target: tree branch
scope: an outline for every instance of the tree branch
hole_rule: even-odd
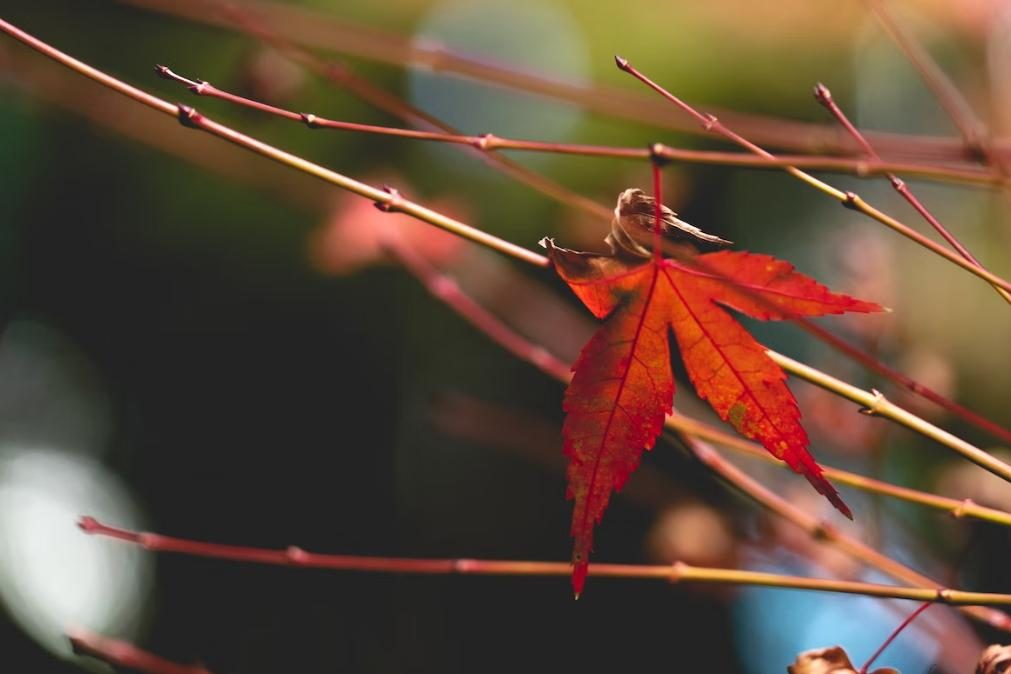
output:
[[[75,629],[68,633],[67,637],[75,653],[92,657],[104,661],[110,665],[148,674],[212,674],[209,670],[199,665],[186,665],[173,662],[143,650],[127,642],[99,635],[83,629]]]
[[[547,576],[569,576],[572,568],[570,562],[488,560],[453,558],[412,558],[319,554],[292,547],[281,550],[228,545],[204,542],[112,527],[87,516],[80,519],[79,526],[84,532],[132,543],[152,552],[180,554],[242,562],[344,571],[430,575]],[[665,565],[590,564],[589,574],[598,577],[663,580],[675,583],[688,582],[760,586],[853,594],[876,597],[918,600],[957,605],[1011,605],[1011,594],[969,592],[945,588],[915,587],[900,587],[871,583],[813,578],[740,570],[690,566],[681,562]]]

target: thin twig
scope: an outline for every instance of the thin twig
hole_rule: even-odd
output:
[[[881,375],[918,396],[930,401],[1005,442],[1011,444],[1011,431],[970,409],[941,395],[935,391],[859,349],[805,317],[797,316],[790,319],[808,333],[860,364],[867,369]]]
[[[184,84],[193,94],[212,97],[304,124],[311,128],[324,128],[462,145],[487,153],[506,150],[603,158],[647,161],[657,156],[672,161],[767,169],[795,166],[854,174],[862,177],[898,171],[931,179],[952,180],[981,185],[1011,184],[1011,179],[994,177],[977,169],[961,169],[911,162],[887,162],[878,157],[871,159],[801,155],[766,157],[738,152],[721,152],[676,148],[660,143],[647,147],[612,146],[591,144],[575,144],[508,138],[489,133],[467,135],[449,131],[436,132],[340,121],[313,114],[295,112],[233,94],[204,81],[183,77],[164,66],[158,66],[160,76]],[[537,187],[543,191],[553,190],[565,202],[581,196],[557,185],[564,193],[552,188]],[[609,214],[609,210],[592,201],[593,206],[582,208],[596,215]]]
[[[0,18],[0,30],[61,64],[153,109],[177,119],[185,126],[205,131],[246,149],[369,199],[387,211],[403,213],[447,230],[502,253],[540,267],[551,265],[546,257],[448,217],[405,198],[394,190],[382,190],[353,179],[252,138],[210,119],[188,106],[172,104],[106,74],[62,52]]]
[[[209,543],[145,532],[137,532],[107,525],[87,516],[79,520],[79,527],[88,534],[104,536],[138,545],[149,551],[253,563],[344,571],[422,575],[549,576],[568,576],[573,568],[569,562],[490,560],[455,558],[414,558],[324,554],[308,552],[300,548],[270,549]],[[687,582],[761,586],[853,594],[876,597],[906,599],[970,606],[1011,605],[1011,594],[969,592],[945,588],[917,587],[901,587],[863,582],[813,578],[730,569],[691,566],[681,562],[665,565],[595,564],[589,565],[589,574],[598,577],[663,580],[675,583]]]
[[[822,464],[823,472],[831,481],[847,485],[860,490],[902,500],[946,512],[957,518],[969,517],[1011,527],[1011,513],[979,505],[969,499],[955,499],[897,485]],[[668,429],[677,430],[733,450],[748,456],[787,469],[787,465],[759,445],[736,435],[726,432],[700,421],[675,412],[665,421]]]
[[[911,191],[906,183],[893,172],[886,172],[886,176],[892,186],[942,237],[964,258],[978,267],[982,266],[969,250],[953,235],[947,229]],[[877,160],[881,158],[864,136],[848,118],[839,106],[834,100],[830,91],[824,84],[819,83],[815,88],[815,98],[829,111],[860,146],[866,155],[873,159]],[[994,288],[1007,302],[1011,303],[1011,293],[1001,288]]]
[[[696,134],[696,127],[667,113],[664,107],[649,98],[623,88],[586,85],[563,81],[457,52],[445,45],[410,39],[339,19],[333,15],[274,2],[248,1],[223,3],[218,0],[120,0],[122,3],[195,22],[235,31],[237,11],[256,16],[260,23],[274,27],[283,38],[307,47],[337,52],[383,63],[401,66],[412,65],[435,72],[461,77],[570,103],[601,114]],[[850,153],[855,149],[850,139],[830,126],[767,117],[726,110],[718,114],[758,141],[775,147],[822,153]],[[966,152],[960,139],[877,133],[872,138],[876,146],[887,155],[927,158],[939,161],[961,161]],[[1002,146],[995,151],[1006,152],[1008,148]]]
[[[883,417],[907,427],[952,449],[964,457],[1011,483],[1011,466],[1003,462],[979,448],[939,428],[889,401],[883,394],[875,390],[865,391],[788,357],[768,349],[765,353],[783,369],[816,385],[862,406],[861,411],[866,414]]]
[[[758,504],[796,526],[815,539],[832,545],[853,558],[898,580],[923,587],[937,586],[934,580],[885,555],[876,548],[862,542],[801,509],[764,486],[744,471],[733,465],[709,445],[689,434],[675,432],[676,437],[680,439],[699,460],[731,485],[741,491]],[[1011,616],[996,610],[979,607],[969,607],[962,610],[968,615],[993,627],[1011,633]]]
[[[67,637],[74,652],[81,655],[86,655],[103,661],[115,667],[148,674],[211,674],[210,670],[200,665],[186,665],[173,662],[139,648],[127,642],[99,635],[80,628],[69,632]]]
[[[842,191],[793,166],[785,166],[785,171],[810,186],[838,200],[843,206],[859,212],[881,223],[956,265],[998,287],[1011,292],[1011,283],[987,270],[977,266],[926,237],[910,227],[869,204],[857,194],[851,191]],[[616,56],[617,67],[639,80],[695,119],[705,130],[728,139],[756,154],[768,158],[774,158],[772,154],[728,128],[713,115],[701,113],[640,72],[625,59]]]

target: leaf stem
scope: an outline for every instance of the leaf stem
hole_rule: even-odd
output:
[[[662,262],[663,258],[662,235],[662,166],[660,157],[654,156],[651,163],[651,167],[653,183],[654,215],[654,221],[652,231],[652,251],[654,263],[658,265]]]
[[[793,166],[786,166],[782,169],[799,180],[839,201],[843,206],[859,212],[881,223],[956,265],[998,287],[1011,292],[1011,283],[987,270],[966,260],[866,202],[862,197],[851,191],[843,191]],[[775,158],[772,154],[723,125],[715,115],[701,113],[640,72],[625,59],[616,56],[617,67],[639,80],[695,119],[705,130],[724,137],[758,155],[767,158]]]
[[[204,542],[112,527],[87,516],[79,519],[79,527],[88,534],[104,536],[135,544],[151,552],[180,554],[242,562],[346,571],[427,575],[549,576],[568,576],[572,565],[568,562],[489,560],[454,558],[412,558],[322,554],[308,552],[300,548],[268,549]],[[760,586],[853,594],[876,597],[921,600],[956,605],[1011,605],[1011,594],[968,592],[946,588],[900,587],[873,583],[814,578],[730,569],[698,567],[676,562],[668,565],[589,564],[589,574],[599,577],[664,580],[675,583],[689,582]]]
[[[106,74],[62,52],[0,18],[0,30],[63,65],[161,113],[177,118],[184,126],[202,130],[258,154],[371,200],[385,210],[401,212],[449,231],[480,244],[536,266],[547,267],[550,263],[546,257],[448,217],[405,198],[394,190],[382,190],[353,179],[252,138],[208,118],[188,106],[172,104]]]

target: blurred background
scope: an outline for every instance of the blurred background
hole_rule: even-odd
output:
[[[224,543],[352,554],[563,560],[571,554],[560,438],[562,386],[493,345],[382,254],[378,234],[392,231],[522,333],[570,362],[595,327],[564,286],[544,271],[529,269],[180,125],[59,67],[4,36],[0,51],[0,670],[35,672],[108,671],[104,664],[71,655],[63,633],[74,625],[119,637],[181,662],[201,661],[213,672],[668,671],[782,673],[800,650],[839,644],[860,664],[914,606],[855,597],[595,579],[574,603],[567,579],[428,577],[329,573],[149,554],[77,531],[76,517],[91,514],[111,524]],[[465,149],[379,136],[320,130],[193,95],[154,74],[154,63],[276,105],[342,120],[396,126],[411,125],[353,93],[347,73],[468,133],[576,143],[725,149],[714,140],[642,120],[648,109],[596,91],[600,86],[656,102],[612,64],[616,52],[677,94],[704,107],[828,125],[810,90],[820,80],[863,129],[957,138],[956,129],[863,3],[627,0],[619,4],[571,0],[398,0],[216,5],[203,0],[104,2],[4,0],[3,18],[119,78],[357,179],[383,185],[527,248],[549,235],[568,247],[600,250],[609,223],[516,182]],[[1011,425],[1011,311],[985,284],[779,172],[674,162],[665,171],[665,201],[686,220],[749,250],[780,256],[834,288],[892,307],[889,315],[821,322],[893,366],[1005,426]],[[596,561],[703,564],[886,581],[770,516],[716,480],[681,448],[660,443],[610,509],[596,534]],[[857,522],[842,522],[799,477],[741,458],[741,465],[796,503],[944,583],[976,590],[1011,592],[1008,530],[842,489]],[[796,392],[818,460],[903,484],[1011,510],[1011,488],[921,437],[858,413],[854,406],[797,381]],[[995,136],[1011,132],[1011,6],[999,0],[898,0],[888,6],[942,65]],[[989,268],[1011,274],[1008,195],[996,189],[911,181],[919,196]],[[880,662],[908,672],[970,672],[982,644],[1007,639],[936,606],[900,637]],[[984,448],[1009,455],[990,436],[872,376],[791,326],[746,323],[765,344],[888,397]],[[610,209],[623,188],[650,185],[647,162],[513,153],[507,157]],[[586,91],[597,110],[445,73],[444,47]],[[832,176],[833,185],[854,190],[917,228],[922,224],[884,181]],[[796,133],[793,126],[769,147],[827,153],[837,133]],[[712,421],[675,364],[678,410]],[[289,49],[296,42],[338,68],[321,73]],[[778,124],[745,119],[741,128],[780,131]]]

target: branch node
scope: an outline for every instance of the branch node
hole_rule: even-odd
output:
[[[818,82],[814,88],[814,96],[817,101],[824,106],[828,107],[833,101],[832,95],[827,86],[820,82]]]
[[[204,80],[197,80],[195,84],[190,85],[188,88],[191,92],[197,95],[203,95],[206,89],[213,86],[208,82]]]
[[[852,191],[845,191],[845,197],[841,202],[844,207],[853,210],[859,210],[857,204],[860,198],[859,195]]]
[[[838,537],[836,528],[832,525],[824,521],[818,521],[813,527],[811,531],[811,536],[814,540],[821,541],[834,541]]]
[[[658,143],[653,143],[649,146],[650,158],[651,162],[657,167],[661,167],[670,162],[667,154],[668,149],[664,144],[657,142]]]
[[[203,118],[201,114],[194,108],[180,103],[176,105],[178,108],[177,119],[184,127],[196,129],[200,129],[200,122]]]
[[[704,120],[702,123],[702,128],[707,132],[711,131],[718,122],[718,118],[714,115],[710,113],[705,113],[703,116]]]
[[[687,565],[681,561],[675,561],[671,566],[669,582],[674,583],[680,582]]]
[[[440,276],[432,280],[430,287],[431,293],[440,299],[444,301],[455,296],[459,295],[460,291],[458,284],[451,278],[441,274]]]
[[[155,549],[155,543],[160,539],[159,535],[146,532],[139,532],[136,536],[137,545],[145,549]]]
[[[476,138],[472,145],[476,148],[484,152],[494,149],[495,143],[498,139],[494,134],[489,133],[485,133]]]
[[[881,410],[881,406],[886,402],[885,396],[879,391],[875,389],[871,389],[873,399],[870,405],[859,409],[859,413],[871,416],[879,414]]]
[[[311,129],[315,129],[319,128],[317,121],[317,117],[311,113],[298,113],[302,121],[307,127]]]
[[[964,498],[956,508],[951,511],[952,517],[959,519],[965,516],[968,509],[976,505],[974,501],[970,498]]]
[[[374,206],[379,210],[385,213],[395,212],[400,210],[402,198],[398,190],[388,185],[383,185],[381,189],[390,195],[390,199],[385,201],[378,201],[374,202]]]
[[[939,588],[937,591],[937,597],[936,601],[943,603],[950,603],[952,599],[952,591],[948,588]]]
[[[304,564],[308,558],[308,553],[303,549],[297,546],[290,546],[285,549],[285,554],[289,562],[296,565]]]
[[[166,66],[157,63],[154,67],[155,72],[160,78],[168,80],[174,80],[173,74],[171,70]]]

